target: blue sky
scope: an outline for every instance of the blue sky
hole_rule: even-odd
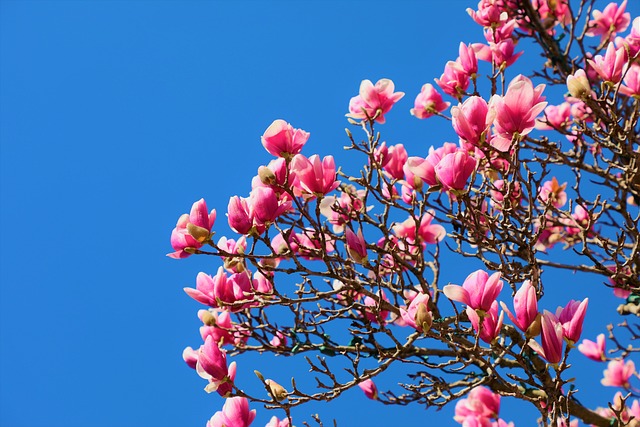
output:
[[[362,79],[391,78],[406,96],[389,115],[382,130],[386,141],[405,144],[411,155],[426,155],[428,147],[455,138],[445,121],[419,121],[408,114],[422,85],[441,75],[445,61],[455,59],[459,42],[483,41],[481,32],[464,11],[478,2],[464,0],[387,2],[369,1],[252,2],[162,1],[4,1],[0,1],[0,285],[0,425],[10,427],[202,426],[223,404],[222,398],[203,392],[204,382],[181,361],[182,348],[199,345],[197,305],[181,289],[193,285],[198,271],[216,272],[218,263],[195,257],[180,262],[164,257],[170,251],[169,236],[179,215],[201,197],[218,210],[217,230],[226,233],[224,214],[229,197],[248,194],[255,170],[272,159],[261,147],[259,137],[273,120],[281,117],[312,134],[305,153],[335,154],[338,162],[347,158],[340,152],[346,143],[344,114]],[[299,425],[316,411],[344,426],[391,426],[400,416],[409,425],[440,422],[452,426],[453,407],[437,412],[419,407],[391,408],[368,401],[357,389],[335,403],[301,408]],[[241,357],[239,378],[252,390],[259,386],[251,371],[269,363],[306,372],[301,361]],[[587,296],[590,284],[560,277],[571,289],[558,291],[562,298]],[[518,421],[519,408],[503,401],[505,419]],[[599,305],[608,317],[617,301],[604,294]],[[259,413],[254,425],[263,426],[272,414],[253,404]],[[594,315],[586,320],[592,339],[601,326]],[[640,6],[633,1],[631,16],[640,15]],[[593,384],[600,379],[600,370],[596,368]],[[358,164],[345,164],[355,172]]]

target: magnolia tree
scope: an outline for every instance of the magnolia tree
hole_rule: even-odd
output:
[[[384,404],[404,405],[414,402],[433,408],[455,402],[455,421],[465,426],[511,426],[499,416],[500,403],[522,401],[538,410],[540,425],[566,426],[580,422],[601,427],[640,425],[640,392],[633,385],[640,327],[632,321],[640,312],[640,127],[640,20],[625,12],[626,1],[597,10],[593,0],[483,0],[468,14],[478,26],[479,43],[460,44],[457,60],[446,62],[442,76],[423,86],[410,113],[418,119],[448,120],[457,143],[445,142],[430,149],[426,157],[410,156],[402,145],[384,142],[381,128],[390,109],[403,97],[391,80],[363,81],[348,106],[348,147],[361,158],[361,169],[337,168],[333,158],[303,152],[310,134],[283,120],[274,120],[261,137],[267,164],[259,167],[247,197],[232,196],[225,212],[233,236],[214,237],[216,214],[202,199],[194,203],[190,213],[181,216],[171,236],[174,259],[207,254],[220,260],[216,274],[199,273],[186,294],[204,306],[200,311],[202,344],[184,349],[184,359],[206,382],[206,389],[226,399],[207,427],[251,426],[256,414],[249,404],[280,410],[266,426],[293,426],[292,408],[311,401],[329,401],[355,386]],[[593,287],[605,286],[622,299],[613,325],[603,320],[601,335],[583,338],[581,329],[591,301],[566,298],[562,306],[555,308],[544,300],[545,280],[559,270],[582,272]],[[316,383],[301,383],[275,372],[254,372],[266,390],[249,394],[235,378],[237,369],[251,369],[232,360],[246,351],[305,357]],[[580,403],[568,357],[601,361],[602,386],[613,387],[610,399],[593,408]],[[444,251],[482,263],[484,268],[469,272],[458,266],[459,284],[444,283],[440,278]],[[545,62],[527,76],[510,74],[510,67],[523,53],[522,45],[540,48]],[[374,379],[398,364],[406,366],[408,374],[394,390],[378,391]],[[554,84],[566,94],[551,99]]]

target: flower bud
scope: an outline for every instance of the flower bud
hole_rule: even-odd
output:
[[[591,92],[591,88],[585,72],[583,69],[578,69],[574,74],[567,77],[567,87],[571,95],[576,98],[581,99],[586,98]]]
[[[215,326],[216,324],[216,319],[215,317],[210,311],[206,310],[201,310],[199,314],[199,316],[204,325],[211,326]]]
[[[425,333],[431,329],[433,318],[431,313],[428,309],[426,305],[423,303],[418,305],[416,313],[415,318],[416,325],[420,326],[423,332]]]
[[[277,401],[281,401],[286,398],[288,393],[284,387],[272,380],[268,379],[264,383],[268,385],[270,391]]]

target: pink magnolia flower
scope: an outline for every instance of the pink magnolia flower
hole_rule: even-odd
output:
[[[624,83],[620,88],[619,91],[625,95],[640,98],[640,66],[636,64],[632,64],[632,65],[627,71],[623,79]]]
[[[187,365],[193,369],[195,369],[197,365],[198,355],[198,351],[194,350],[192,347],[188,346],[183,351],[182,355],[183,359]]]
[[[167,255],[168,256],[175,259],[185,258],[192,255],[184,249],[190,248],[197,249],[203,246],[203,242],[207,240],[209,237],[216,218],[216,213],[215,209],[208,213],[207,205],[203,198],[192,204],[191,214],[183,214],[179,219],[171,235],[171,245],[176,251]]]
[[[400,308],[401,317],[405,325],[412,327],[421,332],[425,332],[425,328],[430,329],[432,322],[432,315],[428,307],[430,296],[428,293],[423,293],[419,292],[412,300],[406,309]]]
[[[571,235],[575,235],[581,233],[582,229],[590,230],[591,226],[589,225],[590,221],[590,216],[588,211],[582,205],[576,204],[574,208],[574,211],[571,216],[572,218],[567,225],[566,229],[567,233]]]
[[[536,290],[529,280],[526,280],[521,286],[514,296],[514,306],[515,316],[510,312],[505,304],[501,301],[501,306],[513,323],[524,332],[528,332],[529,329],[536,320],[538,315],[537,296]]]
[[[425,119],[445,110],[449,107],[450,103],[448,102],[443,102],[442,96],[435,89],[432,84],[426,84],[422,86],[421,91],[417,96],[414,103],[414,107],[409,111],[412,115],[420,119]]]
[[[476,54],[472,46],[468,46],[461,42],[459,46],[459,56],[456,62],[457,65],[461,71],[472,77],[478,72],[478,66],[477,61]]]
[[[564,340],[563,329],[562,325],[556,316],[548,311],[545,310],[541,318],[541,335],[542,347],[536,341],[532,340],[529,341],[529,346],[543,357],[550,363],[556,364],[560,362],[563,356],[562,349]]]
[[[515,19],[511,19],[500,26],[496,28],[489,28],[485,27],[483,30],[484,35],[487,42],[498,43],[505,40],[513,38],[513,32],[517,26],[517,22]]]
[[[563,207],[566,203],[567,199],[567,195],[565,191],[567,183],[560,185],[555,177],[553,177],[552,180],[545,182],[539,193],[538,198],[542,203],[546,204],[550,202],[553,206],[559,209]]]
[[[382,302],[388,302],[389,300],[385,293],[381,290],[377,292],[377,298],[373,298],[369,296],[366,296],[363,301],[364,308],[363,313],[364,317],[368,319],[371,323],[385,323],[387,318],[390,312],[382,307]]]
[[[257,187],[252,190],[249,197],[248,202],[250,209],[250,215],[256,228],[263,231],[281,215],[291,209],[292,203],[290,200],[281,202],[273,189],[269,187]]]
[[[536,129],[543,130],[565,129],[570,122],[571,116],[571,104],[567,102],[564,102],[557,106],[551,105],[546,107],[544,111],[544,119],[541,118],[536,121]]]
[[[359,95],[350,99],[349,108],[350,113],[345,116],[355,119],[360,119],[375,118],[375,121],[382,124],[386,122],[384,115],[389,112],[393,105],[397,102],[404,96],[404,92],[394,92],[395,88],[394,83],[388,79],[380,79],[375,85],[369,80],[363,80],[360,86]]]
[[[249,427],[255,418],[256,416],[256,410],[249,411],[248,399],[237,396],[225,400],[222,410],[215,413],[213,417],[209,420],[206,427]]]
[[[464,150],[459,150],[454,153],[448,154],[443,157],[434,168],[437,180],[442,186],[445,191],[455,190],[456,191],[461,191],[465,189],[467,185],[467,181],[475,170],[478,161],[470,155]]]
[[[363,236],[362,230],[359,228],[357,233],[354,233],[349,227],[345,231],[346,248],[349,255],[356,263],[361,264],[366,264],[367,260],[367,246]]]
[[[624,360],[613,360],[609,362],[608,367],[603,373],[604,377],[601,381],[601,384],[605,386],[628,388],[630,387],[629,380],[635,373],[635,365],[633,361],[629,359],[626,363]]]
[[[475,43],[471,45],[476,54],[477,58],[483,61],[491,63],[498,69],[504,69],[512,65],[524,52],[515,52],[515,45],[512,39],[508,38],[497,43],[490,42],[486,45],[481,43]]]
[[[468,317],[475,331],[483,341],[490,344],[499,334],[503,324],[504,312],[500,312],[498,317],[498,302],[494,300],[489,310],[484,312],[482,319],[475,308],[474,310],[471,306],[467,306],[466,311]],[[480,327],[481,320],[482,322]]]
[[[279,420],[276,416],[273,416],[270,420],[265,426],[266,427],[289,427],[290,425],[288,418],[284,418],[283,420]]]
[[[375,384],[370,378],[359,383],[358,384],[358,385],[369,399],[376,400],[377,400],[378,396],[378,392],[377,388]]]
[[[233,322],[229,312],[220,310],[198,310],[198,316],[204,324],[199,330],[203,341],[206,341],[207,337],[211,337],[219,346],[227,345],[240,346],[247,342],[249,333],[244,327]]]
[[[470,416],[488,419],[493,419],[498,417],[500,406],[500,395],[492,392],[489,388],[482,386],[478,386],[471,390],[467,398],[459,400],[456,405],[454,420],[462,424],[466,418]]]
[[[382,167],[386,174],[392,178],[398,180],[402,180],[404,177],[403,167],[408,157],[406,150],[402,144],[398,144],[387,147],[384,141],[376,150],[374,154],[378,162]]]
[[[627,65],[627,53],[624,47],[616,49],[613,43],[609,43],[604,56],[597,54],[593,60],[587,60],[588,63],[604,81],[616,84],[620,82]]]
[[[436,178],[435,169],[436,165],[448,154],[457,152],[458,148],[455,144],[446,142],[443,146],[436,149],[432,147],[430,148],[428,156],[424,159],[420,157],[411,157],[407,159],[404,168],[406,174],[407,170],[424,181],[423,182],[431,186],[439,184]]]
[[[508,14],[497,0],[480,0],[478,4],[478,10],[476,11],[470,8],[467,8],[467,12],[476,23],[485,27],[490,27],[494,28],[501,27],[508,19]]]
[[[495,117],[494,110],[490,110],[486,101],[482,98],[478,96],[471,96],[462,103],[451,108],[452,124],[457,135],[468,143],[476,146],[485,140],[490,127]]]
[[[479,310],[488,311],[496,300],[503,287],[503,283],[500,279],[501,273],[497,272],[489,276],[488,273],[482,270],[477,270],[469,275],[465,280],[462,286],[456,285],[446,285],[443,289],[444,294],[450,299],[467,305],[474,310]]]
[[[278,331],[277,331],[275,336],[271,339],[270,344],[275,347],[286,347],[288,339],[287,338],[282,332]]]
[[[469,85],[469,76],[461,70],[461,66],[459,62],[449,61],[445,66],[444,72],[438,80],[436,77],[435,81],[440,88],[447,94],[453,97],[460,99],[462,94],[464,94]]]
[[[219,308],[227,309],[229,305],[241,301],[252,299],[253,295],[250,278],[246,272],[233,274],[228,277],[223,267],[219,267],[217,275],[213,277],[201,272],[197,275],[196,282],[196,288],[184,288],[185,292],[196,301],[214,308]],[[230,311],[238,311],[246,307],[246,305],[232,307]]]
[[[217,343],[209,335],[204,344],[198,351],[198,358],[196,366],[196,371],[200,377],[209,380],[209,385],[204,389],[208,392],[216,391],[221,384],[229,380],[229,370],[227,366],[226,352],[220,349]]]
[[[406,241],[413,246],[419,241],[423,249],[426,248],[426,244],[434,244],[442,240],[446,235],[446,231],[443,226],[436,224],[432,224],[434,217],[434,211],[427,211],[420,219],[418,223],[411,217],[402,222],[393,225],[392,230],[395,236]]]
[[[315,196],[322,196],[332,191],[338,187],[339,183],[336,179],[336,170],[333,156],[327,156],[322,159],[317,155],[312,155],[309,159],[299,153],[293,159],[291,165],[291,169],[296,175],[296,181],[295,185],[304,192],[308,193]]]
[[[606,361],[605,348],[606,343],[605,340],[605,335],[600,333],[597,337],[597,342],[595,342],[585,339],[582,342],[578,347],[578,350],[584,355],[590,359],[597,361]]]
[[[278,157],[290,158],[299,153],[309,138],[309,133],[299,129],[294,129],[290,124],[283,120],[279,119],[273,122],[266,130],[261,139],[264,148],[271,154]]]
[[[248,199],[242,198],[238,196],[234,196],[230,198],[227,211],[228,222],[231,229],[237,233],[244,235],[249,234],[253,225],[253,220],[251,213],[250,205]]]
[[[342,189],[340,197],[331,196],[327,196],[322,199],[320,206],[320,212],[328,218],[328,222],[332,224],[334,233],[340,233],[344,230],[344,226],[360,214],[371,209],[373,207],[365,207],[364,201],[366,193],[366,190],[357,190],[352,186],[348,186]]]
[[[491,205],[498,209],[502,209],[502,207],[505,197],[507,197],[507,187],[504,180],[497,180],[492,183],[495,188],[490,190],[491,198]],[[519,206],[522,198],[522,194],[520,184],[516,181],[511,184],[511,193],[508,198],[512,206]]]
[[[585,298],[582,302],[572,300],[563,308],[559,306],[555,314],[562,325],[564,337],[571,343],[577,342],[580,338],[582,330],[584,319],[588,305],[588,298]]]
[[[511,81],[504,96],[494,95],[489,102],[490,108],[495,109],[495,135],[490,144],[498,150],[503,152],[509,149],[514,138],[519,138],[528,134],[534,129],[536,118],[544,109],[547,104],[542,95],[545,85],[541,84],[534,88],[530,79],[520,75]]]
[[[630,14],[625,12],[627,0],[625,0],[619,5],[614,2],[608,4],[603,11],[596,10],[592,12],[593,20],[588,21],[590,29],[587,31],[586,35],[595,37],[596,36],[601,36],[601,42],[608,40],[612,40],[616,33],[625,31],[629,25],[630,21]]]

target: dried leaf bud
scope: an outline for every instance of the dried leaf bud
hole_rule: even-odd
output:
[[[433,318],[431,313],[428,309],[425,304],[419,304],[416,313],[415,318],[416,324],[421,328],[423,332],[429,331],[432,325]]]
[[[200,318],[205,325],[210,326],[215,326],[216,324],[216,319],[212,313],[207,310],[201,310],[200,314]]]
[[[199,242],[201,243],[207,240],[210,236],[210,231],[202,227],[196,225],[192,223],[188,223],[186,228],[189,234]]]
[[[264,166],[260,166],[258,170],[258,176],[261,182],[266,185],[273,185],[277,182],[275,174],[268,167]]]
[[[271,392],[277,401],[280,401],[286,398],[288,393],[284,387],[272,380],[268,379],[264,382],[268,385]]]

